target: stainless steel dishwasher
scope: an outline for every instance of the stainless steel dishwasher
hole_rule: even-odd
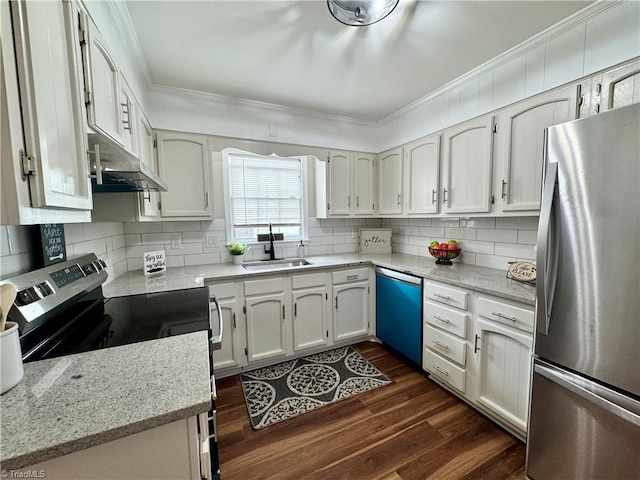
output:
[[[422,278],[384,268],[376,267],[376,335],[381,341],[413,362],[418,365],[422,365]]]

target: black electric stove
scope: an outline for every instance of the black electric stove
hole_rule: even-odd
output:
[[[212,337],[210,314],[213,302],[218,313],[218,323],[221,323],[221,311],[215,298],[209,296],[208,287],[104,298],[101,285],[107,280],[106,263],[91,253],[8,279],[18,290],[17,298],[8,315],[8,320],[18,322],[23,361],[28,362],[190,333],[204,330],[209,332],[210,344],[209,367],[212,380],[212,409],[198,424],[203,441],[202,452],[209,452],[210,461],[202,461],[207,455],[200,455],[202,478],[219,479],[219,465],[216,432],[215,384],[212,356],[214,347],[221,339]]]

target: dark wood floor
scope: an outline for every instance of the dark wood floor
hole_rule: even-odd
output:
[[[363,343],[354,347],[392,380],[391,384],[257,431],[252,430],[245,406],[238,376],[218,380],[219,444],[222,480],[283,479],[315,479],[332,480],[343,479],[390,480],[445,479],[524,479],[525,445],[377,344]]]

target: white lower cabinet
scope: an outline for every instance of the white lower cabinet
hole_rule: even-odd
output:
[[[476,374],[478,390],[476,400],[479,404],[495,413],[523,432],[526,432],[528,406],[532,335],[512,328],[479,318],[476,321],[475,353],[477,370]]]
[[[318,272],[295,273],[285,272],[244,281],[214,283],[209,286],[211,294],[216,296],[223,314],[223,335],[220,349],[213,352],[214,368],[218,378],[233,375],[246,369],[253,369],[277,363],[285,359],[323,351],[334,346],[344,346],[370,338],[374,327],[371,289],[372,269],[368,267],[333,271],[329,269]],[[217,312],[213,303],[211,317],[213,334],[218,335]]]
[[[296,275],[292,277],[292,288],[291,299],[293,307],[293,350],[297,352],[311,348],[327,345],[329,341],[329,333],[327,325],[327,311],[328,295],[324,273],[303,275]]]
[[[247,359],[248,363],[283,357],[289,353],[288,343],[290,323],[287,322],[287,303],[284,288],[284,277],[259,280],[244,281],[245,297],[245,305],[247,340]]]
[[[453,388],[457,393],[466,396],[469,390],[467,366],[468,334],[468,325],[470,321],[469,300],[471,293],[459,288],[443,285],[425,280],[423,292],[424,301],[423,306],[423,369],[427,371],[439,382]]]
[[[533,340],[534,316],[533,308],[505,300],[478,294],[476,298],[476,309],[474,347],[477,384],[477,390],[474,394],[476,402],[522,433],[526,433],[529,393],[529,384],[531,364],[531,353]]]
[[[196,416],[137,433],[99,445],[84,449],[11,472],[13,478],[31,478],[34,472],[43,472],[47,479],[74,480],[83,480],[96,479],[102,480],[135,479],[171,480],[176,479],[193,480],[200,479],[197,422]]]
[[[369,271],[368,267],[350,270],[345,270],[332,273],[333,321],[333,340],[338,341],[367,335],[370,331],[370,321],[371,301],[370,296]]]
[[[224,284],[214,285],[209,287],[210,294],[215,296],[219,302],[222,313],[223,325],[223,332],[221,346],[219,350],[214,350],[213,354],[214,370],[240,367],[244,365],[244,357],[242,337],[243,329],[240,321],[240,315],[238,297],[238,285],[235,283],[226,283]],[[211,304],[212,312],[211,311],[212,332],[214,336],[219,335],[218,319],[218,315],[214,304]]]
[[[526,436],[531,361],[532,335],[534,323],[533,307],[486,295],[470,292],[448,285],[424,281],[423,368],[429,373],[431,378],[474,405],[480,410],[522,438]]]

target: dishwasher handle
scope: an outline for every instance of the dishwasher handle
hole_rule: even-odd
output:
[[[380,267],[376,267],[376,275],[383,276],[395,280],[401,281],[405,283],[412,284],[418,286],[422,286],[422,278],[412,275],[405,273],[403,273],[388,269]]]

